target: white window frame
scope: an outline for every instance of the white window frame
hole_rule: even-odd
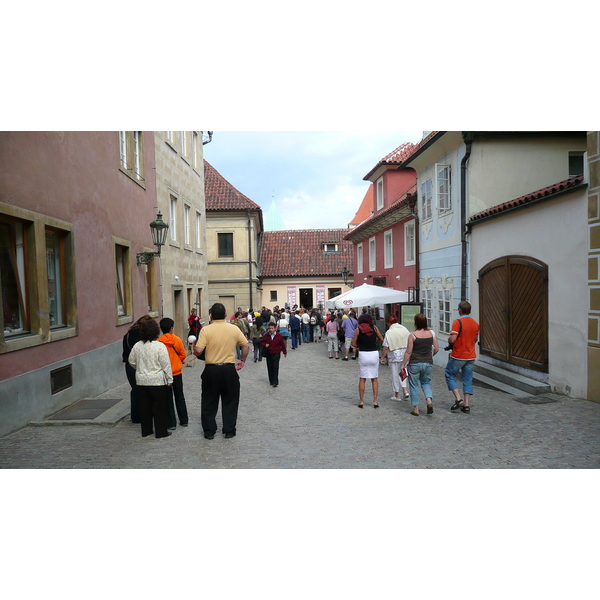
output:
[[[415,220],[404,223],[404,240],[405,244],[404,253],[404,262],[405,266],[416,265],[416,246],[415,233],[416,231]]]
[[[391,229],[384,232],[384,268],[386,269],[393,268],[393,262],[394,264],[393,255],[393,233]]]
[[[189,224],[190,220],[190,206],[184,204],[184,240],[186,245],[190,245],[190,228]]]
[[[369,271],[376,271],[376,239],[377,238],[373,237],[369,239]]]
[[[376,185],[376,210],[381,210],[384,206],[384,193],[383,180],[383,176],[377,180]]]
[[[427,317],[428,325],[431,327],[433,323],[434,313],[433,298],[434,296],[432,288],[426,287],[428,288],[421,288],[421,299],[423,307],[423,314]]]
[[[167,140],[171,143],[173,143],[173,131],[167,131]]]
[[[438,318],[438,333],[449,335],[451,330],[451,326],[453,321],[452,316],[453,296],[451,288],[440,288],[437,290]]]
[[[448,213],[452,211],[452,172],[450,164],[443,164],[435,163],[436,189],[436,204],[438,212],[440,215]]]
[[[133,143],[134,165],[134,171],[135,175],[138,179],[141,178],[140,158],[141,148],[140,149],[141,141],[141,132],[135,131],[133,133]]]
[[[197,169],[198,165],[198,141],[199,137],[197,132],[193,132],[192,137],[192,167]]]
[[[338,251],[338,245],[335,243],[325,243],[324,242],[323,247],[324,252],[329,253]]]
[[[181,142],[182,148],[181,152],[183,157],[187,157],[187,138],[186,131],[181,131]]]
[[[169,211],[170,209],[170,220],[169,229],[172,242],[173,241],[177,241],[177,198],[170,196]]]
[[[120,160],[123,169],[127,170],[127,131],[119,131]]]
[[[363,244],[361,243],[357,245],[357,273],[363,273],[363,261],[364,263],[363,254]]]
[[[201,229],[202,222],[202,218],[201,213],[197,212],[196,211],[195,225],[195,229],[196,245],[197,249],[203,248],[202,247],[201,241],[202,243],[201,235],[202,227]]]
[[[421,221],[428,221],[432,219],[432,182],[431,178],[427,178],[421,185]]]

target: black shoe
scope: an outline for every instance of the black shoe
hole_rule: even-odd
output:
[[[214,439],[214,434],[207,434],[209,435],[204,435],[204,438],[210,440]]]
[[[171,436],[173,432],[167,431],[166,435],[162,436],[155,436],[159,439],[165,437]]]
[[[184,423],[179,424],[183,427],[188,427],[188,423],[182,424]]]
[[[172,427],[167,428],[170,430],[176,430],[176,426],[172,426]]]
[[[236,436],[236,433],[234,432],[228,432],[224,434],[225,439],[230,439]]]
[[[341,359],[344,361],[348,361],[348,359],[349,358],[345,357]]]

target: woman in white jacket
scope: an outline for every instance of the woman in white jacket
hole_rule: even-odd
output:
[[[159,326],[154,319],[149,319],[140,324],[139,330],[140,340],[133,347],[128,359],[129,363],[136,371],[136,383],[138,387],[138,392],[142,438],[155,433],[156,438],[166,437],[171,435],[167,427],[167,404],[173,379],[171,366],[167,349],[165,345],[157,340],[161,333]]]

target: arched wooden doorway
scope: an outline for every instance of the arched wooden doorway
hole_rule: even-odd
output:
[[[513,364],[548,373],[548,266],[533,258],[518,256],[507,256],[492,261],[479,271],[480,316],[480,347],[481,353]]]

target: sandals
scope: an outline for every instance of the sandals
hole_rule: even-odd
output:
[[[455,411],[453,410],[457,410],[462,407],[463,403],[462,399],[461,401],[456,402],[451,406],[450,410]]]
[[[432,403],[428,403],[430,404],[427,404],[427,414],[433,414],[433,412],[434,412]]]
[[[410,412],[410,414],[415,416],[419,416],[419,413],[413,410],[413,411]]]
[[[468,406],[461,406],[460,409],[463,413],[470,413],[470,407]]]
[[[364,409],[364,405],[365,404],[362,403],[358,404],[358,407],[362,409],[363,407]]]

